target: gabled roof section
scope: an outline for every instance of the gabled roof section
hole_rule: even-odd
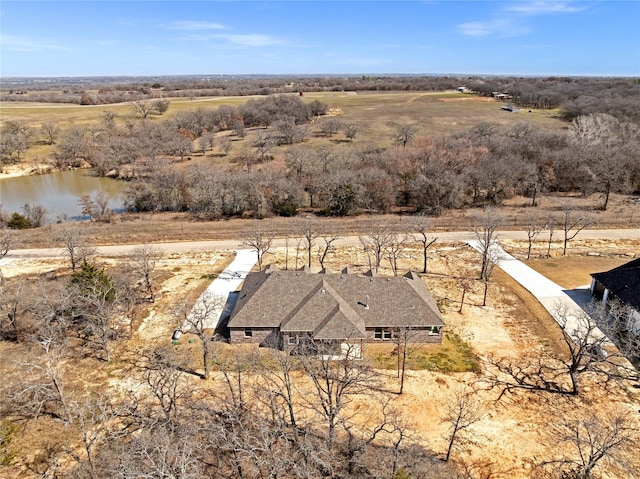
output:
[[[312,332],[338,305],[339,296],[328,284],[323,278],[315,286],[284,318],[280,326],[281,331],[286,332]]]
[[[594,279],[602,284],[616,296],[619,300],[640,312],[640,257],[630,262],[617,267],[605,272],[590,274]]]
[[[366,339],[366,334],[364,320],[352,309],[341,302],[333,312],[327,317],[323,323],[318,326],[314,332],[313,337],[320,340],[343,339]]]

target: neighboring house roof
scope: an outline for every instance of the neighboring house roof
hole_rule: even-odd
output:
[[[349,274],[347,269],[338,274],[325,269],[319,274],[311,274],[308,269],[299,271],[281,271],[271,267],[262,271],[248,274],[229,322],[229,328],[263,327],[278,328],[284,332],[311,332],[316,339],[365,338],[365,328],[383,327],[388,328],[404,327],[419,328],[444,325],[440,312],[425,282],[416,274],[410,273],[402,277],[384,277]]]
[[[621,301],[639,311],[640,311],[640,258],[605,272],[590,274],[594,279],[602,284]]]

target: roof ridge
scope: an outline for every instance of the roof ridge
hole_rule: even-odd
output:
[[[298,312],[302,309],[317,292],[324,287],[326,289],[326,282],[324,278],[316,285],[316,286],[312,288],[310,292],[300,300],[296,306],[290,310],[289,314],[280,322],[280,328],[282,329],[292,318],[296,316]]]

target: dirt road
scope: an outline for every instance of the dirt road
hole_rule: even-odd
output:
[[[154,247],[166,254],[182,253],[187,251],[210,250],[234,250],[241,246],[241,240],[228,239],[228,240],[154,243]],[[625,239],[640,240],[640,229],[616,229],[598,230],[594,229],[581,231],[576,239]],[[19,249],[10,251],[4,259],[0,262],[0,266],[6,264],[14,259],[60,257],[63,253],[63,248],[43,248],[41,249]],[[434,232],[433,237],[438,238],[438,242],[465,242],[475,239],[475,234],[471,231]],[[97,246],[96,253],[102,256],[121,256],[129,254],[138,244],[125,245]],[[526,231],[500,231],[497,239],[527,240]],[[345,236],[334,244],[341,246],[351,246],[360,244],[359,236]],[[273,243],[272,247],[285,247],[285,238],[277,238]],[[289,247],[295,248],[295,239],[289,238]],[[562,237],[562,231],[556,233],[556,241]]]

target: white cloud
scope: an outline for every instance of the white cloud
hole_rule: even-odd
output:
[[[165,27],[172,30],[200,31],[213,30],[224,30],[226,27],[222,24],[214,22],[198,21],[175,21],[165,25]]]
[[[541,15],[574,13],[586,9],[586,7],[577,6],[569,1],[522,1],[515,3],[511,3],[495,13],[494,18],[490,20],[466,22],[458,25],[457,28],[460,33],[467,36],[478,37],[492,36],[507,37],[521,36],[530,33],[531,28],[525,24],[527,18]]]
[[[229,43],[230,44],[238,46],[251,47],[259,47],[277,45],[285,45],[289,43],[282,39],[270,35],[262,34],[191,34],[180,38],[180,40],[193,41],[198,41],[202,42],[215,40]]]
[[[70,49],[52,44],[45,41],[32,39],[27,37],[12,35],[0,34],[0,44],[4,50],[10,51],[29,52],[39,52],[48,50],[69,51]]]
[[[227,35],[217,35],[217,37],[225,39],[231,43],[238,45],[254,47],[266,46],[284,44],[284,41],[273,36],[261,34],[231,34]]]
[[[463,35],[475,37],[491,36],[510,37],[527,34],[530,30],[522,25],[518,25],[509,19],[503,18],[488,21],[468,22],[456,26]]]
[[[582,11],[587,7],[580,7],[573,5],[569,2],[565,1],[536,1],[532,2],[522,2],[508,6],[505,10],[531,16],[538,15],[561,13],[573,13]]]

